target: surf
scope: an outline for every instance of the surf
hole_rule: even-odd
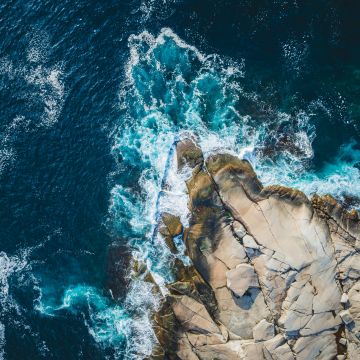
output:
[[[156,227],[163,212],[169,212],[180,217],[186,227],[188,220],[187,195],[186,181],[191,174],[186,171],[178,173],[174,148],[177,141],[185,134],[196,137],[206,157],[217,152],[226,152],[250,160],[263,184],[278,184],[298,188],[310,196],[314,192],[321,194],[328,193],[340,199],[345,197],[344,189],[351,186],[353,194],[360,197],[360,191],[355,180],[359,175],[359,170],[356,166],[360,158],[360,153],[352,143],[346,144],[339,150],[339,154],[321,169],[316,171],[310,166],[314,157],[313,142],[317,134],[308,109],[289,114],[275,110],[263,111],[266,106],[261,96],[247,89],[243,83],[246,72],[245,61],[238,62],[213,54],[207,55],[182,40],[170,28],[165,28],[156,36],[146,31],[129,37],[129,59],[124,69],[125,79],[119,92],[119,104],[121,115],[112,136],[112,154],[117,163],[117,178],[121,179],[110,192],[108,225],[115,237],[121,238],[131,250],[133,259],[145,264],[165,293],[167,283],[172,281],[172,265],[178,256],[187,261],[183,247],[178,255],[173,255],[156,231]],[[60,302],[51,305],[48,309],[53,316],[62,311],[84,314],[89,333],[100,346],[116,349],[118,359],[140,359],[149,356],[156,341],[151,324],[151,313],[158,307],[159,297],[151,291],[152,285],[141,279],[128,278],[128,286],[124,299],[112,299],[111,294],[85,284],[70,285],[66,289]],[[243,112],[244,103],[256,110],[249,114]]]

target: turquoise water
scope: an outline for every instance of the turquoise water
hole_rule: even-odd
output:
[[[172,264],[175,258],[154,229],[163,210],[178,215],[186,227],[188,216],[185,180],[191,175],[186,171],[177,175],[174,142],[184,136],[195,136],[206,156],[216,152],[228,152],[249,160],[264,184],[280,184],[300,189],[310,196],[314,193],[331,194],[347,206],[360,207],[359,88],[359,62],[356,11],[324,1],[310,5],[275,1],[257,5],[244,1],[131,1],[119,3],[82,2],[58,4],[48,1],[0,5],[0,14],[5,21],[0,27],[4,42],[0,47],[1,132],[0,153],[0,359],[141,359],[150,354],[155,338],[151,328],[150,315],[159,305],[159,296],[154,294],[149,283],[129,277],[129,258],[144,261],[161,287],[172,279]],[[315,16],[324,5],[330,9],[327,18]],[[182,244],[178,238],[179,258],[188,263]]]

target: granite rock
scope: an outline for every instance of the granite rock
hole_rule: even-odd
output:
[[[168,286],[169,294],[164,297],[162,308],[154,315],[156,332],[164,359],[244,359],[265,360],[310,359],[360,358],[360,221],[357,211],[348,212],[329,196],[314,196],[311,200],[298,190],[277,186],[264,187],[257,177],[249,162],[228,154],[214,154],[205,159],[200,149],[192,139],[185,139],[177,143],[179,171],[185,166],[193,170],[191,177],[187,182],[190,216],[188,227],[184,231],[178,220],[168,215],[166,219],[171,225],[164,228],[163,234],[171,248],[170,238],[181,234],[192,266],[177,265],[178,279]]]

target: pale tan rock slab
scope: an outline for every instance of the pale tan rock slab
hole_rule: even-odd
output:
[[[234,269],[230,270],[226,273],[227,283],[227,287],[236,295],[240,297],[244,295],[247,290],[251,287],[259,288],[258,278],[253,266],[248,264],[240,264]]]

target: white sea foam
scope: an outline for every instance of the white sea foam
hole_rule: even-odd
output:
[[[139,10],[141,14],[141,23],[144,23],[149,20],[153,18],[165,18],[172,14],[174,10],[173,9],[174,4],[182,0],[142,0],[140,5]]]
[[[14,297],[10,285],[10,279],[16,279],[16,282],[24,285],[26,278],[25,274],[30,270],[28,260],[29,250],[23,250],[17,255],[10,256],[4,252],[0,252],[0,318],[5,320],[9,315],[12,319],[12,323],[22,327],[25,330],[27,325],[23,322],[17,322],[16,317],[23,315],[23,310]],[[4,350],[5,346],[5,323],[0,323],[0,360],[4,358],[5,354]]]
[[[355,166],[360,162],[360,151],[355,148],[354,142],[350,142],[341,147],[337,156],[332,161],[325,164],[320,171],[315,172],[306,170],[298,164],[298,171],[294,171],[296,164],[283,162],[274,164],[268,166],[261,164],[256,168],[262,180],[265,184],[270,184],[279,183],[288,186],[297,188],[309,196],[316,193],[320,195],[329,194],[333,195],[337,199],[342,200],[344,196],[350,196],[360,197],[360,172],[359,168]]]
[[[28,263],[26,253],[24,253],[20,256],[9,256],[4,252],[0,252],[0,301],[2,312],[7,311],[12,308],[18,308],[18,306],[14,300],[13,300],[9,291],[9,278],[12,276],[20,273],[27,267]]]
[[[2,134],[0,142],[0,175],[2,174],[6,167],[10,166],[16,159],[17,153],[13,146],[13,142],[16,141],[17,136],[20,131],[27,131],[29,122],[24,116],[16,116],[9,125],[6,126]]]
[[[283,54],[285,66],[289,71],[290,74],[294,75],[299,76],[305,68],[306,63],[306,59],[309,53],[307,41],[307,37],[305,35],[302,40],[291,39],[286,42],[282,44]]]
[[[30,62],[35,63],[39,63],[44,62],[48,59],[48,55],[50,47],[50,41],[49,34],[44,31],[36,30],[28,35],[29,40],[29,44],[26,51],[27,59]]]
[[[5,358],[5,349],[4,351],[5,343],[5,327],[0,321],[0,360],[4,360]]]
[[[7,57],[2,57],[4,58],[0,58],[0,73],[1,75],[5,75],[9,77],[11,79],[13,78],[17,71],[14,68],[13,62]]]
[[[17,133],[27,131],[31,125],[32,128],[41,127],[50,127],[56,123],[62,110],[65,98],[64,69],[63,64],[47,65],[48,55],[50,48],[50,41],[48,35],[43,32],[36,32],[29,36],[29,45],[26,51],[26,62],[15,62],[6,57],[0,59],[0,74],[6,76],[10,87],[19,87],[23,89],[23,100],[26,104],[26,112],[20,113],[6,126],[0,139],[0,176],[5,169],[13,164],[17,156],[14,144]],[[28,111],[34,107],[39,108],[39,103],[43,110],[38,119],[29,120],[35,112]],[[20,91],[17,96],[22,93]]]
[[[24,78],[28,84],[36,85],[37,91],[36,96],[40,97],[44,106],[44,111],[40,119],[39,125],[47,126],[51,126],[57,121],[63,105],[64,99],[64,85],[62,80],[63,72],[60,66],[52,68],[46,68],[39,64],[38,66],[29,70],[25,74]],[[32,94],[30,97],[31,100],[35,94]]]
[[[27,59],[31,66],[23,68],[24,79],[28,84],[35,85],[38,92],[30,97],[31,100],[34,95],[41,98],[44,106],[44,111],[40,120],[40,124],[46,126],[51,126],[56,122],[63,106],[65,93],[63,79],[63,64],[57,64],[54,66],[46,66],[46,62],[48,59],[48,55],[50,48],[50,38],[46,32],[36,31],[30,35],[29,45],[27,51]]]
[[[126,298],[122,305],[111,303],[110,299],[102,294],[100,290],[91,286],[84,285],[70,286],[65,292],[60,306],[56,307],[47,307],[47,315],[55,316],[60,311],[68,310],[74,313],[83,314],[89,333],[100,346],[105,348],[110,347],[116,350],[116,359],[139,360],[144,358],[150,354],[155,340],[155,335],[151,327],[150,317],[153,310],[158,308],[159,300],[153,293],[151,283],[137,279],[130,284]]]
[[[14,254],[10,255],[3,251],[0,252],[0,314],[9,313],[13,311],[18,315],[22,315],[23,310],[16,300],[13,295],[12,286],[10,286],[10,280],[11,280],[14,288],[29,286],[35,289],[38,285],[38,281],[32,271],[32,265],[31,256],[33,252],[43,246],[44,243],[40,243],[39,245],[22,249],[21,249]]]
[[[159,297],[153,293],[153,285],[140,279],[136,279],[130,283],[129,288],[124,305],[128,315],[126,322],[127,328],[123,328],[123,334],[125,334],[127,342],[126,345],[126,350],[124,355],[124,359],[136,359],[140,360],[150,355],[156,338],[151,325],[151,315],[154,310],[158,309],[159,305]]]
[[[13,161],[14,163],[15,157],[16,159],[16,154],[14,150],[10,148],[4,148],[0,149],[0,176],[6,168],[6,167],[10,166]]]

